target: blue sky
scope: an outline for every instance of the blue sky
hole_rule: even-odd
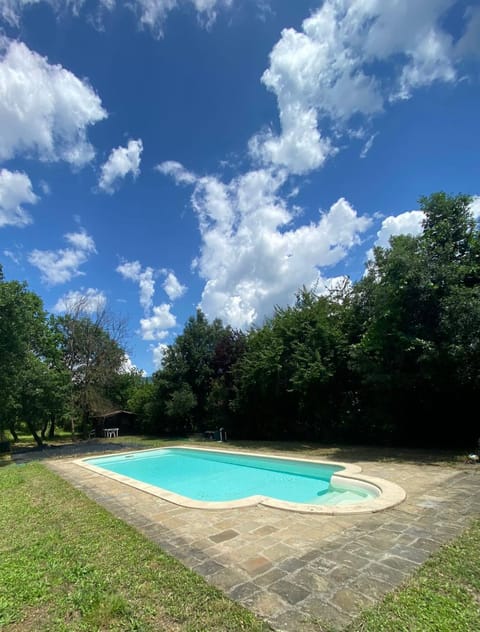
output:
[[[276,304],[287,305],[302,284],[323,292],[345,275],[359,279],[373,244],[387,245],[390,234],[421,231],[418,196],[440,190],[480,195],[480,7],[476,0],[235,0],[31,0],[0,0],[0,259],[7,279],[26,280],[51,312],[61,313],[81,294],[92,308],[102,304],[128,320],[130,334],[127,345],[131,362],[150,373],[160,364],[164,346],[173,341],[197,306],[237,328],[261,323]],[[473,211],[480,216],[480,199],[475,197]]]

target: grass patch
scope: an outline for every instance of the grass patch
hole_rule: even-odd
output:
[[[480,629],[480,520],[477,519],[461,536],[451,543],[443,547],[427,561],[403,587],[390,594],[378,606],[363,612],[359,619],[347,628],[348,632],[462,632]]]
[[[261,631],[269,628],[251,613],[236,604],[127,525],[111,515],[40,464],[33,463],[20,467],[12,465],[0,469],[0,496],[3,502],[0,517],[0,579],[0,626],[7,630],[64,631],[116,630],[121,631],[182,631],[189,632],[210,630],[227,631]]]

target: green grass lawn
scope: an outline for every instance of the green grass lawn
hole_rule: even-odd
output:
[[[13,630],[52,631],[68,630],[171,631],[240,630],[259,631],[269,629],[251,613],[236,604],[127,525],[111,515],[40,464],[12,465],[0,469],[0,494],[2,510],[0,514],[0,627]]]

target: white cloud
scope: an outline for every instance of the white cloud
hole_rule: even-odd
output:
[[[163,360],[165,353],[168,349],[168,345],[164,343],[159,343],[155,346],[152,345],[151,348],[153,356],[153,362],[154,366],[157,370],[161,368],[163,364]]]
[[[165,280],[162,286],[170,300],[173,301],[179,298],[185,294],[187,287],[179,282],[175,274],[172,271],[168,272]]]
[[[477,196],[473,196],[473,198],[472,202],[470,206],[470,210],[471,210],[475,219],[480,219],[480,196],[476,195]]]
[[[131,3],[131,7],[136,13],[141,25],[150,29],[158,36],[163,35],[163,28],[167,15],[173,10],[180,6],[187,4],[193,5],[198,17],[203,24],[208,27],[215,21],[217,14],[217,10],[223,7],[228,7],[232,4],[233,0],[135,0]],[[107,4],[112,5],[112,0],[107,0]]]
[[[143,340],[161,340],[167,337],[169,329],[177,325],[175,315],[171,313],[171,304],[165,304],[165,303],[158,306],[154,306],[150,317],[140,319],[141,333]]]
[[[159,164],[155,168],[160,174],[171,176],[177,184],[195,184],[197,178],[194,174],[183,167],[179,162],[175,161],[166,161]]]
[[[0,169],[0,227],[10,225],[22,227],[32,223],[32,219],[28,212],[23,208],[23,204],[35,204],[38,200],[32,189],[32,183],[27,175],[18,171],[14,172],[4,169]]]
[[[84,4],[84,0],[0,0],[0,17],[13,26],[19,26],[21,21],[22,12],[27,7],[41,3],[50,5],[53,10],[58,13],[69,10],[76,15]]]
[[[131,173],[134,179],[140,174],[140,168],[141,154],[143,150],[142,139],[128,141],[127,147],[118,147],[112,151],[108,159],[101,167],[101,175],[99,181],[99,188],[108,193],[113,193],[117,182]]]
[[[454,50],[452,37],[443,27],[442,20],[446,12],[458,0],[325,0],[320,8],[304,21],[301,30],[286,28],[270,53],[270,63],[261,80],[277,99],[281,131],[278,135],[270,129],[254,136],[250,142],[250,153],[265,164],[285,166],[290,172],[300,174],[321,166],[335,150],[333,139],[345,132],[350,119],[361,116],[367,119],[383,110],[389,101],[408,98],[414,90],[437,81],[452,82],[457,79],[456,65],[462,50]],[[471,16],[465,35],[467,49],[473,39],[469,34],[471,30],[477,30],[477,14]]]
[[[39,183],[39,185],[44,195],[50,195],[51,191],[50,185],[44,180],[40,180]]]
[[[73,278],[84,274],[79,268],[88,260],[90,255],[96,253],[95,245],[93,239],[82,229],[76,233],[69,233],[64,236],[67,242],[71,244],[71,248],[60,249],[56,251],[48,250],[40,250],[36,249],[31,252],[28,257],[30,264],[40,269],[42,281],[50,285],[55,285],[67,282]]]
[[[134,371],[136,372],[140,371],[140,372],[145,378],[146,374],[146,371],[142,369],[142,370],[137,367],[132,361],[128,353],[125,353],[123,363],[119,370],[120,373],[130,373]]]
[[[95,244],[93,238],[89,235],[83,229],[78,232],[74,233],[66,233],[65,238],[76,250],[83,251],[86,253],[96,253]]]
[[[365,158],[370,150],[377,135],[378,134],[372,134],[367,140],[364,145],[362,149],[360,154],[360,158]]]
[[[49,5],[57,15],[69,9],[75,16],[79,14],[85,5],[87,5],[87,11],[93,9],[98,18],[98,8],[108,12],[114,11],[118,7],[126,6],[134,12],[141,26],[149,29],[156,35],[160,37],[163,33],[163,28],[165,20],[170,12],[185,5],[190,5],[196,11],[199,21],[208,28],[215,20],[219,9],[231,6],[233,0],[132,0],[127,3],[119,2],[115,0],[99,0],[95,3],[87,3],[83,0],[42,0]],[[38,4],[41,0],[0,0],[0,16],[11,25],[18,26],[20,22],[23,9],[28,5]]]
[[[80,304],[82,307],[82,311],[86,313],[91,314],[98,312],[105,308],[106,302],[106,297],[103,291],[93,288],[87,288],[89,289],[78,291],[70,291],[60,297],[53,308],[53,312],[58,313],[68,312]]]
[[[197,178],[192,197],[192,205],[198,217],[202,242],[200,253],[195,262],[196,269],[205,282],[200,305],[209,318],[220,317],[232,326],[243,328],[260,321],[271,312],[275,304],[283,305],[293,302],[296,291],[303,285],[323,287],[329,283],[321,274],[320,267],[337,264],[359,240],[359,235],[370,225],[370,220],[359,216],[347,201],[341,198],[315,222],[295,228],[293,224],[296,216],[296,209],[289,209],[285,200],[278,194],[287,177],[286,173],[261,169],[248,172],[226,184],[211,176]]]
[[[140,303],[146,313],[151,309],[153,303],[153,299],[155,288],[154,271],[151,267],[147,267],[142,272],[142,267],[139,261],[134,261],[130,262],[124,262],[115,269],[126,279],[131,280],[139,284],[140,294]]]
[[[19,264],[21,260],[21,257],[17,254],[10,250],[6,249],[4,250],[3,251],[3,255],[8,258],[12,260],[15,264]]]
[[[0,41],[0,160],[6,160],[22,154],[36,157],[44,161],[64,160],[74,165],[80,166],[91,160],[95,152],[86,135],[88,126],[104,119],[107,115],[98,96],[85,80],[81,80],[60,65],[49,64],[47,59],[30,50],[22,42],[12,41],[5,46]]]
[[[396,216],[390,216],[383,220],[381,227],[377,234],[376,246],[389,247],[389,240],[391,236],[405,234],[409,234],[414,236],[420,234],[423,230],[422,223],[424,219],[424,213],[419,210],[415,210],[402,213]]]

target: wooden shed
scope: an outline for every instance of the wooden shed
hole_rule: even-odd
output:
[[[97,437],[103,437],[105,429],[118,428],[118,435],[132,434],[135,430],[136,414],[129,411],[121,410],[116,410],[111,412],[100,415],[94,416],[92,420],[95,433]]]

